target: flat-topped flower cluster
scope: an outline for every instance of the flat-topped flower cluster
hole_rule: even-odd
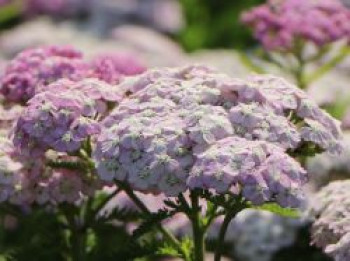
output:
[[[20,103],[25,103],[37,93],[38,89],[42,89],[48,85],[60,79],[68,79],[72,81],[79,81],[88,78],[96,78],[111,84],[117,84],[124,76],[138,74],[142,72],[146,69],[141,61],[129,54],[121,54],[117,53],[109,54],[102,54],[89,61],[85,58],[81,52],[69,46],[49,46],[45,47],[30,49],[24,51],[17,56],[6,66],[0,82],[0,93],[9,101]]]
[[[132,61],[125,58],[118,60],[118,55],[102,56],[90,63],[86,62],[78,51],[67,47],[49,47],[25,51],[8,64],[0,90],[9,101],[26,102],[10,133],[16,153],[27,158],[38,157],[43,163],[42,172],[54,177],[54,184],[61,184],[59,180],[67,181],[66,188],[70,183],[63,177],[80,177],[81,173],[70,174],[58,167],[46,171],[49,160],[47,154],[53,153],[55,159],[66,163],[70,166],[82,160],[87,173],[79,179],[72,179],[72,188],[78,188],[87,178],[92,185],[99,178],[102,182],[125,181],[135,190],[157,194],[163,193],[167,196],[176,196],[180,193],[197,188],[222,193],[242,196],[256,205],[274,201],[284,207],[297,207],[303,200],[302,186],[307,180],[306,172],[294,157],[317,151],[339,152],[341,148],[341,139],[339,123],[319,107],[295,86],[280,78],[268,75],[253,76],[247,79],[232,78],[204,66],[187,66],[180,68],[167,68],[151,70],[140,75],[116,80],[121,74],[128,75],[141,72],[142,68],[129,62],[129,69],[120,65],[123,61]],[[31,84],[17,80],[26,74],[20,72],[27,72]],[[47,180],[35,183],[48,185]],[[13,77],[12,85],[5,79]]]
[[[324,248],[326,253],[333,257],[337,261],[346,261],[350,259],[350,199],[349,195],[350,187],[350,181],[346,180],[347,181],[336,181],[331,183],[319,191],[316,196],[310,212],[316,217],[312,229],[313,242],[318,246]]]
[[[134,78],[125,79],[120,88],[134,94],[119,104],[103,122],[102,132],[98,137],[94,157],[99,176],[103,180],[109,181],[116,179],[129,182],[134,189],[154,193],[164,193],[169,196],[175,196],[189,188],[209,189],[221,193],[243,194],[245,198],[258,205],[268,201],[276,201],[283,206],[298,206],[302,198],[301,186],[307,181],[306,173],[297,161],[290,156],[306,146],[337,153],[341,148],[339,123],[322,110],[301,91],[296,87],[277,77],[271,76],[255,76],[246,80],[234,79],[203,66],[188,66],[181,68],[153,70]]]
[[[270,0],[263,4],[243,14],[242,21],[253,29],[254,35],[263,45],[267,50],[282,50],[287,51],[297,47],[300,40],[305,40],[319,46],[323,46],[336,41],[344,39],[350,41],[350,10],[344,6],[342,2],[338,0],[310,0],[306,1],[302,0],[288,0],[282,1]]]
[[[124,92],[116,85],[123,77],[141,72],[145,69],[136,57],[129,57],[129,54],[105,54],[96,57],[90,62],[83,59],[83,54],[73,48],[64,46],[49,46],[40,48],[30,49],[21,53],[6,65],[1,79],[0,92],[0,148],[1,202],[8,202],[15,205],[28,206],[34,204],[46,204],[57,205],[62,202],[77,203],[84,197],[93,196],[95,191],[102,188],[105,183],[100,181],[96,175],[90,171],[87,165],[82,165],[78,153],[83,146],[90,146],[90,140],[101,131],[100,121],[115,106],[124,98]],[[105,70],[96,61],[104,60],[107,65]],[[56,166],[60,162],[64,162],[68,166],[76,166],[73,168]],[[50,162],[57,163],[51,167]],[[113,78],[113,82],[106,81]]]
[[[87,62],[77,50],[67,47],[45,47],[26,51],[8,64],[0,83],[1,102],[0,111],[0,140],[0,203],[4,206],[18,208],[47,207],[62,215],[64,225],[71,230],[71,239],[75,241],[76,231],[85,241],[99,224],[113,223],[115,217],[120,216],[127,233],[134,229],[136,222],[145,221],[144,229],[158,229],[166,243],[180,256],[187,260],[191,250],[195,260],[202,260],[204,236],[217,217],[224,215],[224,221],[220,223],[219,246],[223,244],[225,227],[234,215],[246,208],[267,203],[278,211],[284,207],[299,207],[305,201],[302,188],[309,178],[299,162],[308,156],[323,151],[335,154],[342,150],[340,123],[320,108],[302,90],[280,78],[269,75],[258,75],[243,79],[232,78],[208,67],[198,65],[150,70],[140,74],[145,69],[137,64],[137,59],[118,55],[103,55]],[[193,249],[187,249],[168,230],[180,233],[188,224],[192,225]],[[79,251],[78,260],[86,260],[80,256],[87,249],[83,240],[81,244],[72,243],[72,255]],[[143,193],[155,194],[160,203],[156,206],[148,203]],[[347,236],[341,239],[341,245],[333,246],[329,252],[338,252],[348,243]],[[127,210],[128,202],[133,202],[139,211]],[[146,224],[154,218],[159,221],[155,228]],[[215,260],[220,259],[221,249],[217,248]],[[134,237],[144,228],[135,229]]]

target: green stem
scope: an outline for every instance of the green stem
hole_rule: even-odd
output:
[[[140,210],[146,214],[151,214],[151,212],[141,200],[136,196],[134,192],[130,187],[130,186],[125,183],[117,182],[118,187],[122,189],[135,204]],[[188,259],[186,252],[182,249],[181,244],[176,238],[173,234],[172,234],[160,224],[157,225],[157,226],[159,230],[163,235],[173,246],[182,256],[185,260],[189,260]]]
[[[301,89],[307,89],[307,84],[304,78],[304,72],[305,64],[302,62],[301,62],[298,69],[295,71],[294,75],[297,86]]]
[[[63,214],[66,218],[68,227],[70,231],[70,239],[69,237],[70,249],[71,257],[72,261],[82,261],[86,260],[86,249],[87,231],[84,225],[80,224],[77,224],[76,220],[75,219],[75,215],[69,211],[62,209]]]
[[[201,214],[201,210],[199,204],[199,200],[198,196],[196,192],[191,192],[192,212],[191,218],[194,242],[194,261],[204,261],[205,247],[205,230],[202,225]]]
[[[295,52],[295,56],[298,62],[298,66],[294,72],[294,75],[297,86],[301,89],[306,89],[308,86],[305,80],[305,72],[306,62],[304,61],[303,54],[303,49],[302,45],[300,46],[299,46]]]
[[[105,198],[93,211],[92,217],[95,218],[98,213],[109,203],[109,201],[119,194],[121,191],[121,189],[119,188],[117,189],[116,189]]]
[[[72,257],[73,261],[85,261],[86,259],[86,246],[87,234],[85,230],[79,230],[76,229],[72,231],[71,239],[72,253]]]
[[[339,51],[339,53],[327,62],[326,63],[322,65],[307,77],[305,81],[307,83],[305,84],[310,84],[315,81],[322,77],[331,70],[338,64],[344,60],[350,53],[350,49],[348,46],[344,45]]]
[[[232,211],[232,212],[227,214],[224,219],[223,223],[221,226],[219,233],[216,250],[214,258],[214,261],[220,261],[222,253],[223,253],[223,249],[225,237],[228,227],[232,219],[235,217],[236,213]]]

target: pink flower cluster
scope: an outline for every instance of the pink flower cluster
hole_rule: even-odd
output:
[[[319,191],[317,194],[312,207],[311,212],[316,218],[312,228],[312,235],[314,244],[325,249],[326,253],[333,257],[335,261],[345,261],[350,260],[350,199],[349,195],[350,187],[350,181],[336,181],[331,183]]]
[[[137,59],[133,56],[128,54],[120,53],[115,53],[111,54],[105,54],[99,55],[92,60],[92,67],[95,77],[111,84],[118,84],[121,80],[124,75],[128,76],[140,74],[146,70],[146,67]]]
[[[290,157],[280,148],[276,146],[265,142],[251,141],[242,138],[234,137],[229,137],[220,141],[213,145],[203,153],[199,155],[188,177],[187,183],[190,188],[198,188],[213,189],[219,193],[223,193],[230,190],[233,193],[241,192],[246,199],[257,205],[270,201],[275,201],[283,207],[291,206],[296,207],[303,199],[302,185],[307,181],[306,172],[300,165],[300,164]]]
[[[86,196],[92,195],[93,192],[101,187],[101,183],[91,176],[83,172],[64,169],[52,169],[46,166],[44,157],[37,157],[34,159],[24,158],[19,155],[8,139],[1,137],[0,142],[0,202],[8,202],[15,205],[25,206],[29,206],[35,203],[42,205],[56,205],[64,202],[73,203],[77,203]],[[61,158],[63,157],[65,161],[75,161],[74,157],[63,156],[57,155],[56,157]]]
[[[8,64],[1,82],[0,128],[1,134],[13,140],[1,139],[0,146],[0,172],[1,200],[17,205],[47,204],[56,205],[65,202],[77,204],[87,196],[91,195],[104,184],[86,168],[83,172],[80,168],[67,168],[56,164],[62,162],[71,166],[77,166],[85,163],[77,156],[79,149],[90,147],[90,143],[95,135],[99,134],[101,129],[100,122],[107,114],[115,106],[124,98],[125,93],[119,86],[97,79],[95,69],[91,64],[84,61],[81,53],[69,47],[59,47],[51,46],[24,51]],[[131,70],[122,72],[106,69],[105,73],[102,68],[99,72],[120,77],[135,72]],[[120,67],[127,59],[120,61]],[[21,107],[17,102],[27,105]],[[133,66],[130,59],[128,65]]]
[[[4,74],[0,81],[0,93],[5,97],[7,101],[25,103],[37,93],[39,89],[43,89],[50,84],[60,79],[68,79],[73,81],[77,81],[88,78],[96,78],[111,84],[119,83],[123,77],[141,73],[146,69],[139,60],[131,55],[115,53],[101,55],[90,61],[86,61],[80,52],[71,47],[63,46],[49,46],[40,48],[25,50],[16,57],[6,66]]]
[[[280,50],[284,51],[293,50],[298,44],[302,40],[311,42],[318,46],[322,46],[342,39],[350,40],[350,10],[344,6],[342,2],[338,0],[288,0],[282,1],[268,0],[267,3],[254,8],[242,15],[242,22],[251,27],[254,32],[254,36],[260,41],[267,50]]]
[[[38,87],[47,85],[61,78],[67,78],[73,80],[79,80],[85,77],[86,73],[87,65],[83,60],[80,52],[70,47],[62,46],[51,46],[47,47],[26,50],[21,53],[6,66],[5,71],[0,83],[0,93],[9,101],[24,103],[34,96]]]
[[[100,126],[97,120],[97,116],[105,113],[107,109],[106,101],[120,101],[121,95],[116,86],[111,86],[106,83],[91,79],[83,80],[79,82],[72,82],[66,79],[62,79],[46,87],[45,91],[37,93],[33,98],[28,101],[28,105],[20,116],[16,123],[14,134],[14,144],[24,154],[34,155],[41,154],[49,149],[53,149],[59,152],[73,152],[78,150],[87,138],[100,132]]]
[[[287,154],[287,150],[294,151],[307,144],[311,144],[335,153],[341,149],[339,123],[323,111],[296,87],[279,78],[271,76],[257,76],[246,80],[234,79],[203,66],[188,66],[183,68],[153,70],[134,78],[127,79],[120,85],[123,90],[134,94],[124,101],[104,120],[102,132],[98,137],[94,157],[100,179],[109,181],[115,179],[128,181],[135,190],[157,193],[164,193],[168,196],[175,196],[189,188],[213,189],[219,193],[230,192],[234,194],[242,193],[246,198],[257,204],[273,200],[284,206],[297,206],[302,198],[301,186],[306,180],[305,172],[296,161]]]

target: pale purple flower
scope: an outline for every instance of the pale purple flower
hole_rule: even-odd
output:
[[[245,139],[236,137],[231,137],[219,141],[202,154],[198,155],[197,159],[189,175],[187,183],[192,188],[215,189],[218,193],[229,192],[231,186],[239,186],[244,197],[257,205],[261,204],[268,201],[276,201],[283,206],[297,206],[302,200],[303,195],[301,187],[306,181],[306,172],[302,168],[299,163],[290,157],[280,148],[271,144],[259,141],[249,141]]]
[[[336,154],[341,152],[342,150],[342,146],[340,143],[340,141],[335,139],[328,129],[317,121],[309,119],[305,121],[306,125],[302,127],[300,131],[302,139],[306,141],[312,142],[316,144],[322,148],[327,148],[329,152],[334,153]]]
[[[346,180],[342,181],[338,181],[332,182],[318,192],[312,202],[310,209],[310,213],[315,219],[312,228],[312,235],[313,243],[319,247],[323,248],[328,254],[338,261],[347,261],[350,255],[349,241],[350,225],[350,200],[349,202],[350,181]]]
[[[78,51],[70,47],[64,46],[50,46],[46,47],[25,50],[19,54],[11,61],[7,65],[3,76],[0,83],[0,92],[9,101],[24,103],[34,96],[38,88],[45,86],[61,78],[67,78],[75,81],[85,78],[89,71],[89,66],[82,58],[82,54]]]
[[[73,152],[78,150],[87,138],[100,132],[100,125],[95,119],[99,112],[98,102],[85,94],[78,89],[58,88],[58,92],[51,91],[49,86],[47,91],[38,93],[32,99],[28,101],[28,105],[23,112],[16,123],[13,136],[15,146],[24,154],[43,153],[50,148],[60,152]],[[60,84],[65,85],[67,81],[54,83],[55,87]]]
[[[113,84],[117,84],[121,81],[124,76],[130,76],[140,74],[144,72],[146,68],[140,60],[135,56],[131,54],[123,53],[110,53],[106,54],[101,54],[97,56],[92,60],[91,64],[93,72],[93,76],[108,83]]]
[[[301,141],[301,137],[296,127],[290,122],[288,118],[275,114],[272,109],[260,105],[256,103],[249,104],[240,104],[234,107],[230,111],[230,119],[235,129],[236,134],[242,137],[249,139],[266,140],[270,142],[279,144],[286,148],[294,148],[298,147]]]
[[[244,80],[232,78],[203,66],[188,66],[181,68],[168,68],[151,70],[139,76],[126,78],[120,85],[121,91],[133,94],[120,103],[103,122],[102,132],[98,137],[93,155],[100,178],[107,181],[115,179],[128,182],[135,190],[154,193],[164,193],[168,196],[174,196],[189,189],[198,188],[214,190],[218,193],[226,193],[241,194],[256,205],[273,200],[284,206],[297,207],[303,200],[302,185],[307,181],[306,172],[297,161],[287,154],[295,152],[304,145],[318,145],[325,150],[333,150],[333,141],[340,142],[340,132],[338,123],[318,107],[302,106],[306,102],[313,104],[304,92],[280,78],[271,76],[255,76]],[[311,140],[302,136],[310,120],[317,122],[325,130],[326,136],[322,138],[322,143],[317,139]],[[320,133],[316,129],[312,135]]]
[[[265,4],[255,7],[242,15],[242,22],[252,28],[255,38],[257,38],[267,50],[292,51],[297,47],[301,40],[312,43],[317,46],[323,46],[342,39],[349,40],[350,24],[350,10],[344,6],[342,2],[338,0],[320,0],[316,1],[290,0],[281,1],[269,0]]]

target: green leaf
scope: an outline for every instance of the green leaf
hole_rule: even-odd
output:
[[[131,209],[127,207],[121,207],[115,206],[112,211],[111,211],[108,213],[104,213],[103,216],[99,216],[97,220],[97,222],[105,222],[109,220],[116,220],[126,222],[131,222],[136,221],[144,217],[144,214],[143,214],[136,210]]]
[[[298,209],[288,208],[284,208],[275,203],[267,203],[260,206],[251,206],[251,208],[255,209],[268,211],[281,216],[287,217],[296,218],[300,217],[300,213]]]
[[[152,213],[144,217],[144,221],[141,223],[137,229],[135,229],[132,236],[133,240],[135,240],[139,238],[145,234],[151,231],[156,225],[160,224],[160,222],[172,216],[174,213],[167,210],[160,210],[156,213]]]
[[[164,256],[177,257],[181,257],[181,256],[177,250],[170,245],[169,244],[165,244],[159,248],[156,253],[158,255]]]

